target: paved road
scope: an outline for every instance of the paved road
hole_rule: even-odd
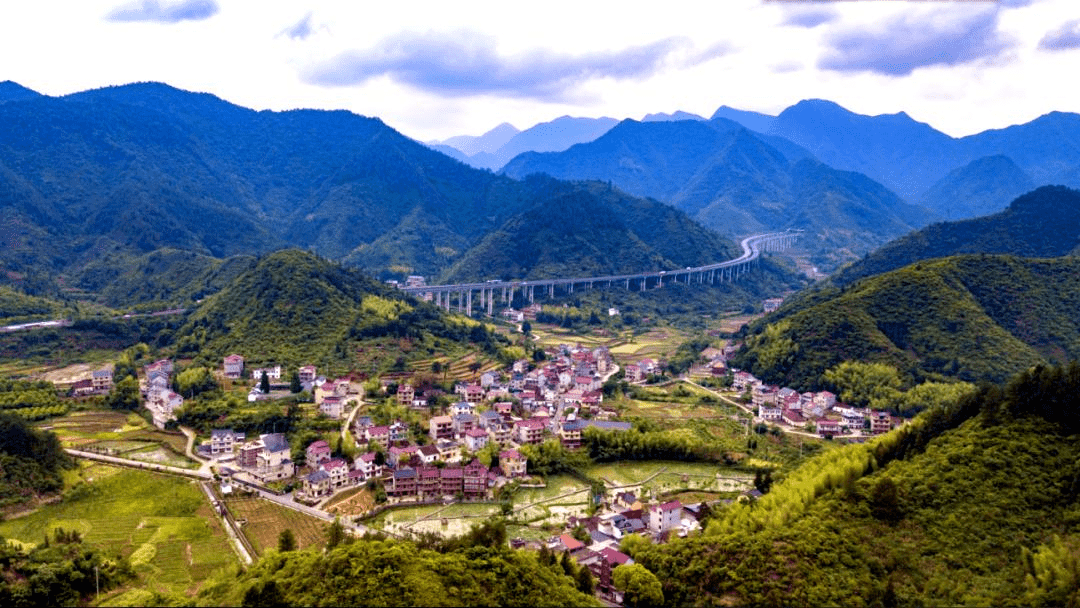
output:
[[[97,453],[65,448],[65,452],[74,457],[84,458],[127,467],[168,473],[201,480],[213,480],[213,475],[207,472],[164,465],[115,457]]]

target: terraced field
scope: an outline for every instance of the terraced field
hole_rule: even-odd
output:
[[[408,364],[408,369],[416,373],[427,374],[431,373],[433,363],[439,363],[443,371],[439,373],[440,378],[444,376],[448,379],[470,379],[488,371],[498,371],[505,368],[500,362],[481,353],[474,352],[461,357],[452,357],[444,356],[427,358],[414,361]],[[479,367],[475,373],[471,369],[471,365],[479,362]]]
[[[242,522],[241,530],[259,556],[267,550],[276,548],[280,532],[285,529],[291,529],[297,540],[298,549],[325,546],[328,523],[269,501],[253,497],[231,497],[224,500],[227,507],[237,522]]]

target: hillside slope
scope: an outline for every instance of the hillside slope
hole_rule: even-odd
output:
[[[920,260],[959,254],[977,253],[1008,254],[1026,257],[1056,257],[1070,254],[1080,247],[1080,192],[1061,186],[1044,186],[1017,198],[1001,213],[969,220],[934,224],[889,243],[838,273],[833,279],[837,284],[846,285],[861,278],[885,272],[911,264]]]
[[[766,379],[804,389],[821,385],[821,373],[846,360],[887,363],[917,378],[948,376],[973,381],[999,381],[1030,366],[1051,361],[1058,362],[1080,358],[1080,258],[1027,259],[1010,256],[968,255],[925,261],[864,280],[844,288],[825,289],[787,305],[751,328],[746,350],[740,354],[736,364]]]

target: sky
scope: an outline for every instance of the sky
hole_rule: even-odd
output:
[[[280,110],[300,108],[345,109],[378,119],[421,142],[482,133],[506,121],[521,129],[565,115],[641,119],[646,113],[685,111],[708,117],[721,105],[775,115],[804,98],[828,99],[863,115],[906,113],[954,137],[1026,122],[1053,110],[1080,112],[1080,4],[1076,0],[922,1],[853,0],[830,2],[771,0],[665,0],[652,5],[602,0],[548,0],[544,2],[379,0],[10,0],[0,5],[0,77],[52,96],[140,81],[157,81],[190,91],[207,92],[246,108]]]

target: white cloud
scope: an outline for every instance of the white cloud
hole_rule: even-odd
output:
[[[1080,19],[1070,21],[1065,23],[1055,30],[1047,33],[1040,41],[1038,45],[1038,49],[1050,51],[1060,51],[1080,48]]]
[[[844,72],[871,72],[892,76],[906,76],[919,68],[933,66],[955,66],[999,58],[1016,45],[1015,41],[998,30],[998,10],[990,10],[962,11],[935,11],[927,13],[901,14],[870,27],[846,28],[829,33],[824,40],[826,48],[818,63],[818,68]]]
[[[716,44],[699,50],[686,38],[674,37],[612,51],[597,51],[573,55],[540,48],[512,55],[499,54],[495,37],[474,31],[460,30],[455,32],[401,33],[384,39],[370,49],[346,51],[303,70],[302,78],[308,83],[326,86],[344,86],[360,84],[381,76],[418,89],[453,96],[463,96],[491,94],[551,101],[566,99],[574,88],[585,82],[604,78],[621,79],[645,79],[668,67],[689,67],[711,60],[728,52],[728,45]]]
[[[215,0],[186,0],[162,3],[157,0],[140,0],[140,1],[113,9],[106,17],[107,20],[122,22],[144,22],[175,23],[188,20],[201,20],[210,18],[219,12],[219,8]]]

